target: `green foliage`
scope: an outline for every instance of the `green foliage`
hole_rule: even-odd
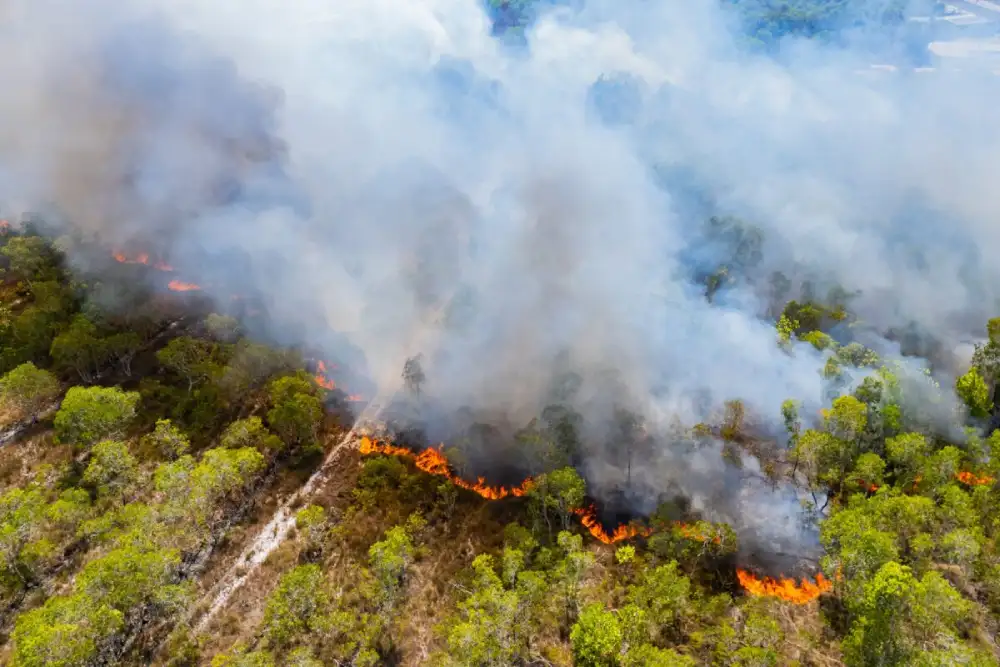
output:
[[[970,621],[971,606],[937,572],[928,572],[920,579],[915,578],[910,569],[895,562],[889,562],[882,566],[857,597],[848,600],[854,621],[844,644],[845,662],[849,665],[911,665],[926,650],[946,650],[957,642],[960,629]]]
[[[619,656],[623,639],[623,634],[616,615],[599,604],[592,604],[585,607],[571,631],[570,636],[576,666],[585,667],[616,667],[619,663]]]
[[[308,446],[315,443],[322,417],[322,403],[315,395],[315,386],[309,379],[298,376],[286,376],[274,380],[268,388],[273,408],[267,413],[268,424],[287,446]]]
[[[992,408],[992,404],[989,397],[989,389],[984,379],[977,368],[973,367],[966,373],[958,378],[955,385],[956,392],[961,400],[966,404],[972,414],[979,417],[986,417]]]
[[[32,362],[27,362],[18,366],[0,378],[0,406],[13,410],[23,415],[32,414],[53,402],[60,392],[60,386],[55,376],[47,371],[37,368]]]
[[[9,271],[19,279],[29,283],[58,280],[60,277],[59,256],[46,239],[36,236],[15,236],[8,239],[5,245],[0,249],[0,253],[6,257],[9,264]]]
[[[323,626],[325,616],[329,610],[330,601],[326,592],[322,573],[317,565],[302,565],[283,575],[277,587],[268,599],[264,614],[264,628],[270,642],[277,646],[284,646],[292,643],[298,638],[308,633],[316,631]]]
[[[643,619],[648,626],[648,637],[655,640],[678,630],[681,619],[690,613],[692,607],[690,599],[691,587],[690,581],[679,573],[677,561],[666,564],[643,572],[639,582],[629,587],[627,598],[627,602],[641,612],[635,617]]]
[[[161,419],[156,422],[154,431],[142,437],[142,446],[156,452],[161,456],[169,460],[175,459],[186,454],[190,448],[190,442],[186,435],[168,419]]]
[[[108,347],[100,337],[95,325],[83,315],[77,315],[67,330],[55,337],[51,344],[50,355],[58,368],[65,372],[75,372],[84,383],[92,383],[110,356]]]
[[[157,352],[157,360],[164,366],[182,378],[187,382],[188,394],[197,385],[221,374],[221,370],[218,347],[214,342],[187,337],[179,337],[173,339],[162,349]]]
[[[573,467],[565,467],[537,477],[533,486],[529,489],[528,494],[535,512],[540,516],[551,534],[553,518],[558,518],[563,531],[568,529],[574,511],[582,507],[586,490],[585,482]]]
[[[140,394],[133,392],[126,392],[116,387],[111,388],[95,387],[88,388],[74,387],[69,389],[55,417],[55,425],[56,437],[60,442],[73,444],[80,448],[87,448],[101,440],[120,437],[135,416]]]
[[[251,447],[263,453],[276,451],[282,447],[281,440],[269,432],[259,417],[251,417],[232,422],[223,433],[219,443],[224,447],[232,449]]]
[[[90,461],[83,475],[83,482],[97,489],[99,496],[115,498],[120,496],[125,490],[137,481],[138,475],[138,465],[136,460],[129,451],[128,446],[120,441],[106,440],[99,443],[92,448]]]
[[[449,630],[447,638],[449,653],[462,664],[479,666],[513,664],[526,650],[525,618],[518,614],[522,604],[515,590],[506,590],[493,568],[493,559],[487,555],[478,555],[472,565],[475,575],[473,589],[468,598],[459,605],[460,617]]]
[[[383,607],[392,607],[398,598],[406,572],[414,557],[414,547],[410,536],[403,527],[397,526],[387,531],[384,539],[372,545],[369,550],[369,564],[378,585],[378,598]]]
[[[50,597],[42,607],[27,612],[18,617],[11,639],[14,647],[13,664],[18,667],[72,667],[89,664],[98,653],[101,643],[107,638],[120,630],[124,624],[123,613],[107,605],[98,603],[82,592],[69,596]]]

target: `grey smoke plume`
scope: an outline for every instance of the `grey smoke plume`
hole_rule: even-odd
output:
[[[880,350],[894,349],[881,335],[903,329],[948,351],[974,340],[999,303],[1000,267],[987,253],[1000,244],[995,176],[1000,165],[996,77],[978,71],[871,74],[866,50],[790,42],[781,62],[742,52],[734,39],[732,18],[711,1],[650,3],[590,0],[581,8],[551,11],[528,32],[526,51],[511,52],[490,36],[489,21],[475,0],[120,1],[6,0],[1,5],[5,56],[0,61],[0,195],[6,208],[54,210],[75,235],[118,247],[133,243],[152,248],[223,304],[232,293],[257,292],[265,302],[268,336],[323,349],[333,359],[350,354],[376,384],[398,374],[407,355],[424,352],[425,390],[440,411],[467,407],[523,426],[548,400],[559,358],[583,378],[574,399],[594,441],[614,403],[643,414],[651,431],[666,434],[675,419],[694,424],[730,399],[742,399],[752,414],[777,422],[782,400],[795,397],[811,415],[823,404],[822,355],[801,343],[789,354],[777,348],[766,280],[776,270],[817,290],[846,289],[868,342]],[[710,304],[695,276],[732,259],[732,247],[707,240],[702,222],[711,214],[740,216],[762,230],[760,253]],[[665,435],[643,463],[644,508],[671,481],[693,496],[710,497],[697,481],[725,468],[717,452],[680,457]],[[731,492],[721,513],[758,534],[795,531],[767,518],[792,516],[797,500],[785,493],[765,501],[758,489],[747,503]],[[593,443],[585,470],[598,494],[624,480],[612,445]],[[412,349],[420,331],[437,330],[432,349]]]

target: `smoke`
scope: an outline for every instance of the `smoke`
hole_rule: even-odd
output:
[[[884,335],[904,329],[945,358],[977,337],[999,302],[1000,266],[983,250],[1000,247],[999,202],[993,182],[1000,156],[994,113],[998,79],[981,70],[889,73],[870,70],[874,52],[894,54],[892,35],[871,30],[835,46],[786,40],[780,59],[742,49],[735,16],[708,0],[658,3],[591,0],[579,7],[546,9],[527,33],[524,49],[512,49],[492,36],[488,16],[474,0],[136,1],[88,3],[86,11],[67,0],[5,0],[0,6],[6,55],[0,63],[0,197],[6,208],[44,210],[75,238],[151,248],[224,305],[234,293],[259,295],[268,316],[259,335],[322,349],[331,359],[348,359],[377,385],[396,379],[407,356],[423,353],[429,425],[441,432],[459,407],[520,429],[553,400],[556,379],[571,369],[579,385],[562,399],[584,415],[585,471],[597,495],[621,485],[626,477],[616,443],[605,438],[616,405],[641,414],[654,438],[635,477],[637,506],[645,509],[670,483],[763,540],[800,535],[772,518],[794,516],[798,500],[791,491],[737,490],[717,448],[688,455],[668,425],[706,420],[725,400],[740,399],[761,421],[778,423],[782,400],[795,397],[811,415],[824,403],[823,355],[804,343],[787,352],[776,346],[770,278],[779,270],[790,280],[790,296],[841,288],[861,322],[852,331],[881,351],[895,349]],[[757,245],[705,228],[708,216],[738,216],[760,231]],[[700,279],[725,263],[733,273],[709,303]]]

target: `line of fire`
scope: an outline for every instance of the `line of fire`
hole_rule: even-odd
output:
[[[491,501],[525,497],[535,483],[528,477],[515,486],[491,485],[482,476],[471,482],[454,473],[442,445],[419,451],[366,435],[358,441],[359,452],[365,456],[378,455],[393,456],[409,460],[422,472],[447,479],[456,486]],[[773,597],[795,604],[808,604],[833,588],[834,582],[818,571],[811,577],[759,576],[749,569],[735,566],[732,571],[741,589],[748,595]],[[572,511],[579,522],[593,538],[606,545],[637,539],[645,539],[654,535],[654,529],[637,521],[620,524],[608,530],[595,503]],[[130,254],[116,249],[111,256],[120,264],[144,265],[171,276],[164,286],[171,292],[202,292],[202,285],[172,277],[176,272],[173,266],[144,252]],[[332,376],[337,367],[322,360],[315,360],[314,380],[318,386],[328,391],[337,391],[350,403],[363,403],[366,399],[361,395],[344,391]],[[705,523],[693,524],[677,521],[672,527],[682,538],[698,542],[719,541],[722,537],[703,527]],[[992,484],[995,480],[990,477],[981,477],[969,472],[958,472],[955,476],[958,481],[969,486]],[[879,486],[858,479],[858,484],[870,494],[878,493]],[[232,295],[234,302],[241,299],[240,295]]]

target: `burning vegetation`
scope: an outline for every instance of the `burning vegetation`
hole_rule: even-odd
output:
[[[508,497],[523,497],[531,491],[534,481],[529,477],[516,487],[494,486],[488,484],[481,476],[475,483],[471,483],[454,474],[441,446],[437,448],[428,448],[417,454],[409,448],[380,442],[368,436],[363,436],[359,443],[359,450],[362,455],[378,454],[402,458],[412,461],[418,469],[425,473],[446,478],[454,485],[474,493],[487,500],[501,500]],[[748,571],[739,569],[737,573],[738,580],[748,595],[773,597],[797,604],[806,604],[831,589],[830,582],[818,573],[815,584],[805,579],[798,585],[793,579],[781,578],[775,579],[767,577],[760,580]],[[608,533],[598,517],[596,505],[590,505],[574,509],[573,513],[592,537],[605,544],[610,545],[639,537],[644,538],[653,535],[653,528],[630,524],[621,524]],[[675,526],[683,537],[695,541],[712,541],[718,544],[722,539],[717,535],[709,536],[698,527],[678,522]]]

